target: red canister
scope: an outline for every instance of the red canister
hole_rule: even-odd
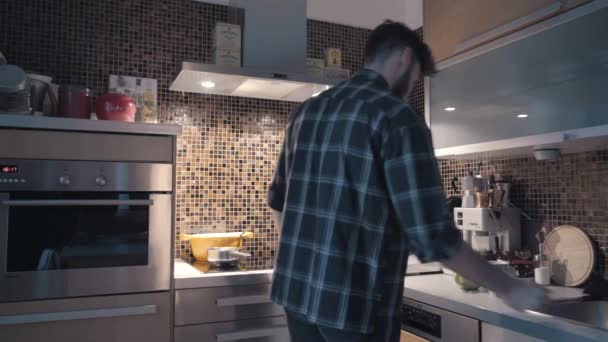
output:
[[[58,112],[59,116],[70,118],[90,119],[91,108],[90,90],[84,86],[76,85],[61,85],[58,91]]]
[[[98,119],[103,120],[125,121],[132,122],[135,120],[135,116],[137,109],[134,101],[130,96],[118,93],[108,93],[99,98],[96,105],[96,111]]]

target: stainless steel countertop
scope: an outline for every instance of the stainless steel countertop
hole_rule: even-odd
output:
[[[481,321],[543,340],[550,341],[608,341],[608,332],[559,318],[532,312],[519,312],[509,307],[500,299],[490,292],[477,292],[468,293],[461,290],[455,282],[453,276],[443,274],[406,277],[405,282],[404,297],[476,319]],[[554,286],[546,286],[552,300],[562,301],[579,299],[583,296],[582,289]]]
[[[190,264],[180,259],[175,259],[174,277],[175,289],[204,288],[209,287],[234,286],[260,284],[266,284],[271,283],[273,270],[272,269],[266,270],[240,271],[216,273],[204,273]]]
[[[75,131],[110,133],[114,133],[137,134],[174,136],[181,135],[182,129],[180,125],[157,124],[148,123],[126,122],[100,120],[78,119],[34,116],[30,115],[20,115],[0,114],[0,128],[12,128]]]

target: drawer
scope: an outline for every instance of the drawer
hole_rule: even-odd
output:
[[[175,326],[218,322],[277,316],[283,316],[284,312],[282,307],[272,303],[269,297],[271,284],[259,284],[257,285],[238,286],[192,289],[177,290],[175,296]]]
[[[211,342],[215,341],[220,342],[243,341],[270,342],[285,342],[290,341],[290,338],[285,317],[266,318],[229,322],[184,326],[175,328],[174,342]]]
[[[52,131],[17,130],[13,129],[0,129],[0,158],[9,159],[15,158],[24,159],[71,160],[119,161],[140,162],[153,162],[172,163],[174,147],[172,137],[166,136],[157,136],[118,134]]]
[[[171,330],[171,292],[160,292],[156,293],[98,297],[92,297],[8,303],[0,304],[0,341],[28,341],[63,342],[76,341],[99,342],[130,342],[135,341],[158,342],[166,342],[170,340]]]

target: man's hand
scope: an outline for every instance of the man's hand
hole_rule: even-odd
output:
[[[534,284],[527,283],[521,280],[511,277],[504,272],[492,266],[486,261],[481,258],[469,245],[463,243],[460,249],[451,259],[442,261],[447,267],[466,278],[494,292],[508,305],[517,310],[522,310],[537,309],[550,301],[546,293],[545,289]]]
[[[550,300],[545,289],[535,284],[531,284],[514,278],[513,280],[506,289],[506,291],[502,293],[496,293],[498,297],[502,299],[506,304],[519,311],[530,310],[536,310],[549,303]]]

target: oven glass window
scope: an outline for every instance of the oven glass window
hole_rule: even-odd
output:
[[[6,272],[48,271],[66,269],[75,269],[148,265],[149,214],[149,205],[107,205],[106,200],[122,200],[121,204],[133,200],[149,200],[149,194],[133,193],[97,193],[20,193],[11,195],[11,200],[18,200],[21,204],[9,207],[7,261]],[[84,201],[96,200],[89,205],[73,205],[79,201]],[[64,201],[65,205],[60,205],[55,201]]]

